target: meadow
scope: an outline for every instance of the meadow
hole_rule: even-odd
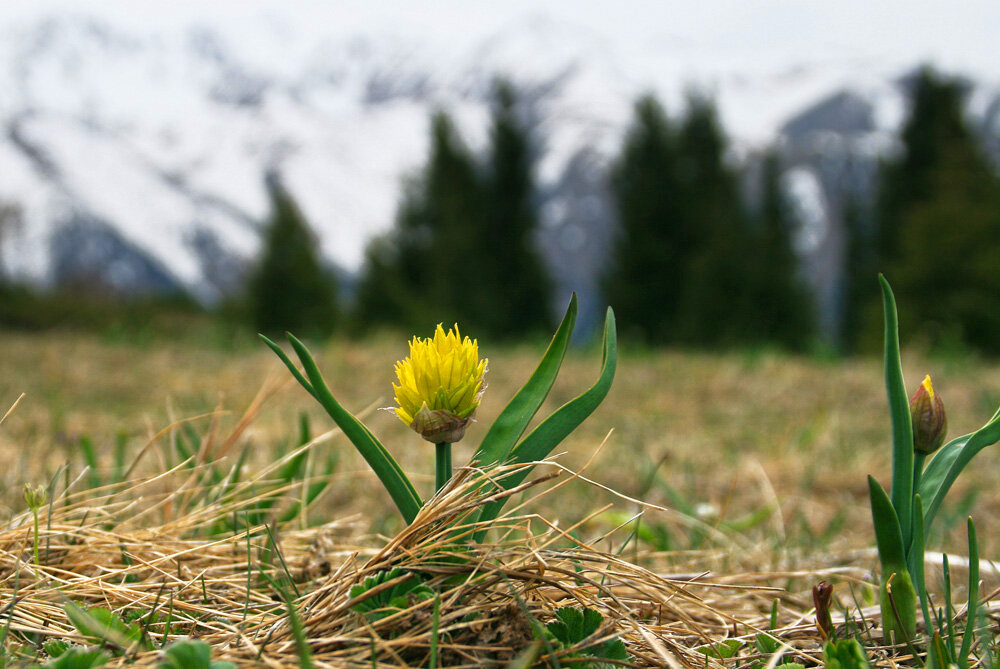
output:
[[[25,395],[1,427],[0,589],[8,657],[47,659],[42,644],[49,637],[85,642],[88,638],[64,611],[67,600],[82,608],[101,606],[142,625],[143,646],[97,637],[116,663],[155,666],[162,643],[183,636],[207,637],[223,658],[278,666],[304,663],[295,623],[260,641],[280,626],[293,590],[307,611],[305,628],[318,666],[405,666],[414,661],[388,645],[369,648],[339,627],[316,631],[319,583],[330,575],[375,573],[363,566],[401,544],[402,522],[365,462],[268,349],[251,338],[221,341],[191,335],[164,340],[59,332],[44,334],[0,333],[0,400],[6,408]],[[830,360],[759,350],[720,354],[646,349],[625,339],[612,391],[597,411],[557,448],[559,470],[517,497],[519,512],[535,514],[517,528],[524,535],[567,532],[616,568],[624,587],[645,574],[699,582],[696,601],[667,621],[659,603],[660,640],[677,666],[766,664],[769,658],[752,634],[769,626],[804,664],[818,654],[808,592],[820,578],[834,582],[840,610],[871,610],[872,574],[878,566],[865,475],[872,474],[888,487],[890,447],[881,359],[869,358]],[[393,363],[407,354],[405,334],[309,343],[332,391],[379,436],[428,499],[433,485],[432,447],[391,414]],[[1000,404],[1000,364],[971,356],[931,357],[921,350],[905,350],[904,373],[911,389],[929,372],[948,409],[949,438],[978,429]],[[966,556],[965,517],[975,516],[983,558],[998,555],[1000,454],[988,447],[952,490],[927,548]],[[496,346],[480,340],[481,353],[489,359],[488,388],[465,440],[455,445],[455,465],[465,465],[492,420],[532,371],[546,343]],[[549,413],[591,384],[601,363],[598,349],[572,349],[540,416]],[[29,525],[22,489],[25,483],[47,485],[53,496],[42,533],[48,563],[31,566]],[[668,663],[643,645],[642,633],[619,630],[639,667]],[[742,639],[733,657],[696,651],[726,638]],[[284,579],[284,587],[253,575],[255,559]],[[984,568],[984,593],[992,593],[1000,578]],[[212,492],[248,482],[233,498]],[[177,607],[172,622],[162,620],[167,600]],[[953,560],[954,577],[962,583],[961,560]],[[928,584],[941,581],[929,566]]]

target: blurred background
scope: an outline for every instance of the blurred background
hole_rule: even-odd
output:
[[[774,347],[849,354],[878,347],[880,320],[876,274],[886,272],[902,303],[903,331],[931,347],[1000,351],[1000,56],[995,36],[1000,10],[994,2],[712,2],[545,3],[220,2],[4,2],[0,14],[0,324],[7,329],[75,328],[146,334],[203,328],[229,338],[288,329],[310,336],[365,333],[385,327],[417,332],[455,320],[477,337],[516,339],[549,333],[573,290],[581,297],[580,339],[593,335],[608,303],[615,307],[623,336],[634,342],[700,347]]]

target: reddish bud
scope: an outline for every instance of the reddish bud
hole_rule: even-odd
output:
[[[939,394],[935,392],[928,374],[910,399],[910,409],[912,426],[914,451],[925,454],[931,454],[943,444],[947,430],[947,419],[943,403]]]
[[[816,611],[816,625],[824,639],[833,639],[832,621],[830,611],[830,607],[832,599],[833,586],[825,581],[821,581],[814,586],[812,591],[814,604]]]

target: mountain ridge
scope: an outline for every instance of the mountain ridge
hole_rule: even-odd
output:
[[[434,108],[448,109],[468,144],[477,151],[486,144],[490,87],[497,76],[508,77],[522,89],[539,148],[539,196],[543,223],[539,238],[551,267],[562,276],[560,290],[592,291],[613,231],[613,211],[600,173],[614,159],[637,95],[652,90],[676,113],[692,80],[668,68],[653,87],[649,73],[686,45],[680,38],[650,46],[660,60],[636,60],[637,45],[616,43],[585,24],[530,11],[456,46],[430,43],[400,27],[382,26],[363,34],[346,31],[331,39],[303,40],[280,18],[248,24],[249,44],[207,20],[136,29],[111,18],[84,13],[40,14],[7,24],[0,34],[0,83],[12,93],[0,102],[0,201],[19,206],[22,220],[0,229],[0,264],[7,275],[45,286],[65,280],[66,247],[59,236],[75,238],[90,229],[114,258],[129,249],[146,259],[131,264],[129,285],[174,286],[210,304],[234,289],[205,256],[209,247],[230,267],[251,261],[257,249],[259,223],[268,213],[263,175],[276,168],[319,235],[324,258],[350,272],[358,268],[367,239],[391,227],[402,179],[420,166],[426,153],[428,119]],[[700,88],[717,98],[724,123],[732,134],[732,158],[746,173],[765,144],[777,143],[786,159],[787,189],[792,198],[820,198],[823,202],[797,203],[805,211],[817,211],[810,234],[821,239],[799,249],[807,260],[836,247],[837,191],[844,179],[869,178],[876,159],[895,149],[894,133],[903,116],[902,71],[888,65],[879,70],[815,58],[813,64],[707,76]],[[976,83],[977,126],[995,135],[1000,127],[1000,98],[994,85]],[[821,293],[836,281],[827,269],[810,279]],[[740,103],[749,121],[728,125]],[[91,252],[98,271],[102,254]],[[566,261],[583,253],[586,263]]]

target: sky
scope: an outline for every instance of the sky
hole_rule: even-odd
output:
[[[403,0],[265,2],[261,0],[168,1],[125,0],[9,0],[0,4],[0,18],[7,20],[36,16],[44,11],[89,13],[114,18],[116,23],[137,27],[162,27],[199,21],[251,25],[262,17],[284,21],[294,33],[316,39],[360,32],[422,34],[434,42],[462,48],[508,22],[532,14],[552,16],[592,30],[596,38],[623,52],[635,51],[677,59],[693,70],[741,66],[773,67],[808,56],[818,60],[848,56],[896,63],[929,58],[947,67],[997,73],[996,25],[1000,25],[1000,4],[994,0],[931,1],[927,0],[844,0],[820,3],[809,0],[712,0],[705,2],[664,0],[615,2],[580,0],[568,2],[509,0],[503,3],[472,0],[415,2]]]

